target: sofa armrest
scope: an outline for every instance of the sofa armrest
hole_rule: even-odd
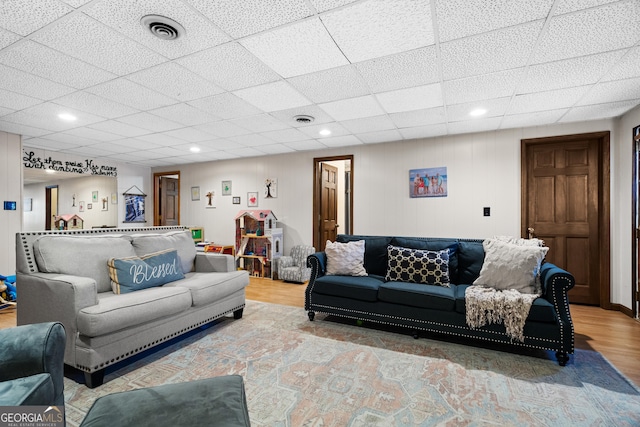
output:
[[[292,257],[290,256],[283,256],[279,258],[278,263],[278,267],[279,269],[293,267],[294,265],[294,261]]]
[[[213,253],[209,252],[210,253],[197,253],[195,261],[195,272],[231,272],[236,270],[234,257],[230,255]]]
[[[307,287],[305,291],[305,309],[308,310],[310,309],[311,299],[311,295],[313,288],[314,284],[318,277],[324,276],[326,271],[326,252],[316,252],[316,253],[309,255],[306,262],[307,267],[311,268],[311,273]]]
[[[567,347],[571,347],[565,349],[567,353],[573,353],[574,348],[573,329],[573,323],[570,313],[568,291],[574,287],[575,283],[575,279],[570,273],[551,263],[546,262],[542,264],[540,271],[540,276],[542,288],[542,297],[552,303],[558,316],[558,321],[561,325],[563,331],[563,335],[567,338]]]
[[[54,400],[45,404],[64,406],[63,384],[64,374],[64,357],[66,336],[63,325],[58,322],[47,322],[0,330],[0,374],[0,381],[13,380],[43,373],[50,374],[54,389]]]

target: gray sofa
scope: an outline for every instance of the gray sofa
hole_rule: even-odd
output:
[[[16,282],[19,299],[17,318],[18,325],[55,321],[61,322],[66,329],[67,337],[64,359],[65,364],[84,372],[86,385],[91,388],[102,384],[106,367],[177,336],[231,313],[237,319],[241,318],[245,304],[245,288],[249,282],[247,271],[236,271],[233,256],[208,253],[197,253],[188,228],[175,226],[126,229],[104,229],[61,231],[27,232],[16,233]],[[110,258],[125,259],[176,248],[179,267],[185,278],[162,285],[120,294],[114,293],[107,264]]]

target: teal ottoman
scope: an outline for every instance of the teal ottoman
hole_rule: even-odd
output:
[[[101,426],[108,427],[120,427],[165,426],[169,427],[187,426],[191,427],[200,426],[250,426],[243,381],[240,375],[230,375],[189,382],[165,385],[111,394],[97,399],[89,410],[81,425],[85,427]]]

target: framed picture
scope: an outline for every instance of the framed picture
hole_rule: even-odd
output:
[[[207,200],[206,208],[215,208],[216,206],[216,200],[215,191],[208,191],[205,196]]]
[[[226,181],[222,181],[222,194],[223,196],[227,196],[232,194],[232,181],[228,180],[224,180]]]
[[[123,193],[125,206],[125,218],[124,223],[142,223],[146,222],[145,217],[145,202],[146,194],[140,190],[135,184]]]
[[[241,198],[238,196],[234,196],[232,199],[232,203],[235,204],[240,204],[241,202]]]
[[[276,198],[277,196],[277,186],[278,182],[277,179],[273,178],[267,178],[266,180],[265,178],[264,194],[264,198]]]
[[[110,198],[104,197],[101,200],[102,205],[101,206],[101,210],[104,211],[108,211],[109,199]]]
[[[85,208],[85,202],[83,201],[79,201],[79,212],[84,212]]]
[[[92,191],[92,201],[93,203],[97,203],[98,201],[98,191]]]
[[[448,192],[447,177],[447,167],[438,167],[434,168],[413,169],[409,171],[409,188],[410,198],[435,197],[446,197]]]
[[[258,205],[258,192],[248,192],[247,195],[247,206],[250,207],[257,207]]]
[[[92,208],[92,203],[88,203],[87,206],[87,210],[91,210]]]
[[[199,201],[200,199],[200,187],[198,186],[193,186],[195,187],[191,187],[191,200],[194,201]]]

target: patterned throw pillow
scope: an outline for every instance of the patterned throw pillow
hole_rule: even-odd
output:
[[[176,250],[174,249],[168,249],[139,257],[135,256],[123,258],[111,258],[108,262],[108,267],[112,285],[112,289],[115,294],[120,294],[132,292],[143,289],[160,286],[173,281],[179,280],[184,278]]]
[[[367,272],[364,266],[365,243],[364,239],[359,241],[352,241],[347,243],[343,243],[327,241],[325,248],[327,259],[326,275],[368,276]]]
[[[417,283],[450,287],[449,272],[449,251],[446,249],[438,251],[434,251],[405,248],[389,245],[387,249],[388,253],[388,263],[385,281],[395,281]]]

